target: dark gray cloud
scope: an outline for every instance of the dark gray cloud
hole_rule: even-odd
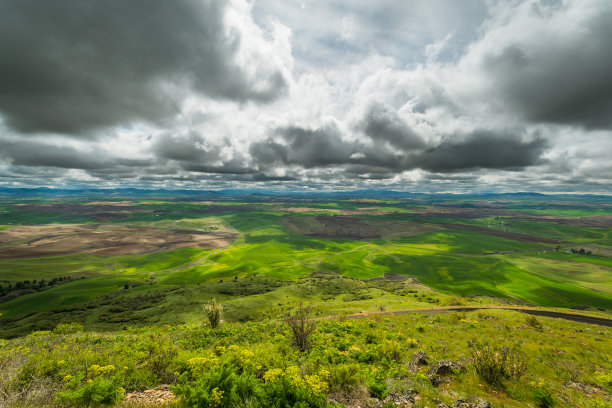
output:
[[[106,155],[98,152],[81,152],[74,148],[65,146],[59,146],[30,141],[8,141],[2,140],[2,150],[0,157],[10,160],[13,165],[18,166],[38,166],[55,167],[67,169],[73,168],[90,170],[103,168],[112,165]]]
[[[529,121],[582,126],[588,128],[612,128],[612,48],[609,43],[612,36],[612,1],[588,2],[588,7],[597,9],[587,18],[572,17],[577,21],[571,21],[557,33],[548,31],[541,33],[532,25],[528,26],[534,35],[527,40],[506,40],[499,49],[493,40],[489,45],[490,49],[483,54],[482,67],[494,87],[489,96],[501,107],[518,113]],[[554,8],[553,19],[560,12],[564,8]],[[511,38],[513,32],[506,34]]]
[[[522,140],[522,132],[476,131],[466,136],[449,138],[437,145],[427,147],[416,134],[409,132],[410,138],[419,142],[419,149],[415,148],[415,142],[410,142],[408,148],[402,149],[397,148],[400,142],[405,144],[402,132],[392,133],[393,146],[391,148],[380,144],[378,139],[389,140],[390,135],[380,136],[383,132],[376,132],[370,143],[357,142],[344,140],[336,126],[329,126],[316,129],[306,129],[294,126],[278,128],[268,140],[251,144],[250,151],[252,157],[262,169],[279,164],[300,166],[306,168],[344,167],[349,174],[362,174],[377,178],[386,178],[406,170],[421,169],[433,172],[460,172],[483,168],[494,169],[516,170],[542,163],[541,156],[549,146],[547,141],[537,137],[527,141]],[[386,110],[382,118],[395,117]],[[396,122],[380,120],[383,124]],[[379,127],[383,129],[387,129],[384,125]],[[365,123],[377,122],[372,120]]]
[[[463,171],[483,168],[490,169],[496,169],[517,170],[540,163],[542,155],[549,145],[544,139],[536,138],[530,141],[524,141],[510,133],[498,133],[487,131],[478,131],[471,134],[465,141],[445,141],[435,147],[428,149],[413,157],[409,161],[413,166],[433,172],[442,172]]]
[[[0,4],[0,110],[9,126],[23,132],[51,132],[75,134],[134,120],[159,121],[177,113],[187,90],[215,98],[239,101],[271,101],[287,89],[287,81],[279,70],[258,69],[259,61],[248,61],[256,76],[250,75],[235,60],[242,41],[241,34],[235,30],[229,30],[223,22],[228,1],[222,0],[184,0],[178,2],[159,0],[55,0],[51,2],[34,0],[3,0]]]
[[[389,107],[379,104],[373,104],[368,109],[362,122],[357,126],[374,141],[385,141],[398,148],[408,150],[425,147],[425,143],[399,116],[397,112]]]
[[[350,161],[353,153],[358,146],[349,144],[343,140],[339,131],[335,126],[332,125],[316,129],[307,129],[295,126],[284,127],[276,129],[273,136],[266,141],[253,143],[250,147],[250,152],[253,157],[263,168],[276,163],[281,163],[287,165],[298,165],[305,168],[322,167],[333,165],[341,165]],[[277,142],[275,138],[279,138],[282,143]]]

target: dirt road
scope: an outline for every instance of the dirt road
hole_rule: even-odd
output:
[[[451,311],[466,312],[471,311],[493,309],[517,311],[523,313],[538,316],[556,318],[583,323],[598,325],[608,327],[612,327],[612,319],[579,314],[568,312],[562,312],[525,308],[494,306],[462,306],[460,307],[447,307],[420,309],[412,309],[396,311],[352,314],[345,317],[349,319],[380,315],[395,315],[413,313],[419,313],[434,314]]]

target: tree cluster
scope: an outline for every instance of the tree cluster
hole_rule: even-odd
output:
[[[5,286],[0,283],[0,301],[5,301],[23,294],[41,291],[65,282],[71,281],[73,277],[67,276],[61,276],[59,277],[55,277],[47,281],[44,278],[39,280],[33,279],[32,281],[28,280],[18,281],[14,283],[9,283]]]

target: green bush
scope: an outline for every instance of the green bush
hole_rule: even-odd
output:
[[[384,373],[378,371],[367,380],[366,384],[368,387],[371,397],[376,398],[382,400],[388,395],[388,390]]]
[[[532,396],[535,400],[538,407],[541,408],[548,408],[553,406],[554,402],[550,391],[543,387],[538,387],[532,391]]]
[[[340,364],[330,367],[329,385],[331,390],[335,391],[348,390],[355,388],[355,387],[364,383],[365,377],[362,373],[358,364],[354,363],[350,363],[346,364]]]
[[[310,407],[317,408],[326,406],[326,398],[321,389],[317,391],[304,385],[301,380],[296,382],[296,372],[285,372],[279,369],[264,377],[263,381],[256,378],[253,373],[244,372],[237,374],[235,367],[226,365],[219,367],[215,367],[208,371],[197,382],[180,384],[173,389],[176,394],[182,397],[184,403],[189,407],[202,408],[228,408],[240,406],[288,408],[305,408]]]
[[[59,401],[68,403],[72,406],[84,406],[107,405],[118,403],[123,397],[123,391],[117,386],[113,380],[101,377],[96,378],[84,381],[84,375],[82,374],[71,379],[68,385],[68,390],[56,393]]]
[[[527,315],[525,319],[525,323],[530,327],[531,327],[537,330],[542,330],[542,325],[540,321],[534,316],[531,315]]]
[[[477,372],[485,382],[491,385],[498,386],[502,385],[502,380],[510,378],[519,378],[526,372],[526,366],[523,360],[515,353],[505,346],[497,350],[491,346],[487,345],[483,345],[473,344],[471,352],[472,362]]]
[[[220,324],[222,319],[223,309],[222,305],[217,303],[215,298],[212,298],[210,302],[204,306],[204,310],[209,324],[211,328],[216,329]]]
[[[83,331],[83,326],[82,324],[74,323],[63,323],[59,324],[54,328],[52,332],[55,334],[71,334]]]

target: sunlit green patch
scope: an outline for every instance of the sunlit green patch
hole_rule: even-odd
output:
[[[0,310],[3,318],[26,314],[31,312],[48,311],[61,307],[92,300],[101,295],[118,291],[123,289],[124,285],[137,282],[147,276],[142,275],[129,277],[113,276],[97,277],[72,281],[44,291],[22,296],[11,301],[0,304]]]

